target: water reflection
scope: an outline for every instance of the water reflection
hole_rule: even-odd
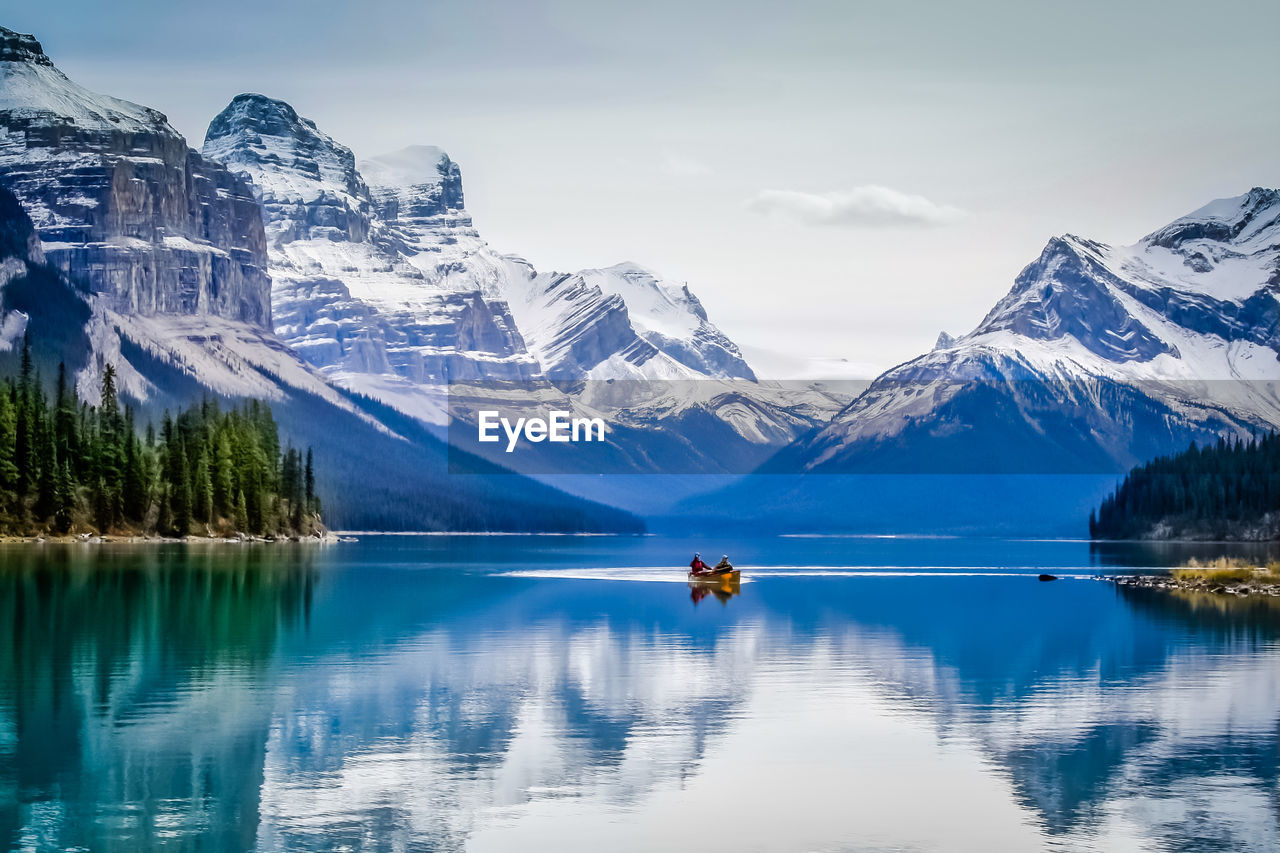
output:
[[[691,580],[687,582],[690,592],[690,599],[695,606],[708,597],[713,597],[722,604],[726,604],[735,596],[741,594],[741,580],[739,575],[735,573],[716,577]]]
[[[0,827],[9,846],[134,850],[166,844],[213,850],[611,848],[810,849],[1276,849],[1280,844],[1280,613],[1274,602],[1182,597],[1082,580],[1043,584],[1027,577],[761,577],[724,607],[690,606],[685,584],[495,576],[482,563],[434,569],[402,544],[375,543],[337,549],[76,549],[9,552],[0,582],[0,609],[10,621],[0,660]],[[725,801],[734,804],[732,821],[713,818]]]
[[[229,554],[178,548],[47,547],[6,549],[0,580],[0,611],[8,628],[0,637],[0,836],[9,848],[133,850],[196,834],[218,849],[246,849],[253,846],[265,742],[270,723],[270,705],[259,697],[279,634],[306,620],[312,584],[304,553],[266,556],[260,548],[236,548]]]
[[[1184,541],[1157,541],[1153,542],[1103,542],[1089,543],[1089,553],[1094,564],[1102,568],[1153,567],[1174,567],[1186,565],[1190,560],[1209,561],[1228,555],[1256,561],[1258,566],[1280,559],[1280,546],[1273,542],[1254,542],[1232,543]]]

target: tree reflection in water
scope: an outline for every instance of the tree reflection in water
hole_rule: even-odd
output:
[[[280,635],[307,621],[314,581],[306,546],[113,546],[44,546],[6,549],[0,580],[0,613],[9,630],[0,634],[0,713],[7,742],[0,755],[0,836],[6,846],[137,850],[196,833],[214,849],[252,848],[270,707],[258,690]]]

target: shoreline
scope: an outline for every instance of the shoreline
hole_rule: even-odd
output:
[[[244,534],[229,537],[217,536],[200,536],[170,537],[143,535],[115,534],[36,535],[28,536],[0,535],[0,545],[21,544],[158,544],[332,544],[357,541],[354,537],[344,536],[330,531],[321,536],[256,536]]]
[[[1131,588],[1154,589],[1179,592],[1191,592],[1241,597],[1280,597],[1280,583],[1270,583],[1258,581],[1246,581],[1231,583],[1202,578],[1177,578],[1170,573],[1161,574],[1109,575],[1098,576],[1102,579],[1118,586]]]

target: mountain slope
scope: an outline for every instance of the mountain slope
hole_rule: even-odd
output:
[[[739,379],[754,382],[756,378],[735,344],[709,321],[703,307],[687,286],[665,281],[640,265],[626,263],[570,274],[535,274],[531,268],[516,268],[507,285],[511,308],[530,348],[552,379],[720,380]]]

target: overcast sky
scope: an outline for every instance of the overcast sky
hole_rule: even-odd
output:
[[[1280,183],[1280,2],[995,2],[951,3],[717,0],[451,0],[447,2],[101,2],[4,3],[1,24],[37,36],[59,67],[87,87],[159,108],[198,148],[209,120],[238,92],[255,91],[286,100],[364,158],[415,143],[439,144],[462,166],[468,209],[491,246],[525,256],[540,269],[570,270],[633,260],[690,285],[716,322],[766,369],[811,355],[886,368],[930,348],[939,331],[969,331],[1054,234],[1072,232],[1108,242],[1127,243],[1209,200]]]

